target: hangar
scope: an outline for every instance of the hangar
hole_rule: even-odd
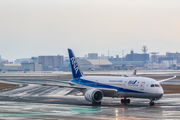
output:
[[[110,61],[102,59],[79,59],[78,62],[82,70],[87,70],[85,71],[89,70],[93,70],[91,71],[96,70],[101,70],[107,68],[111,68],[112,64]]]

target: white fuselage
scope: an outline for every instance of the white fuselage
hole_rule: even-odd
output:
[[[116,89],[118,93],[113,96],[111,95],[105,97],[131,97],[142,98],[146,98],[156,100],[161,98],[164,92],[161,86],[158,81],[155,80],[150,78],[140,77],[125,77],[107,76],[85,76],[71,80],[71,82],[85,86],[92,87],[98,89]]]

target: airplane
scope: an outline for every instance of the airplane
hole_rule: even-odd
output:
[[[61,87],[74,88],[82,92],[86,100],[96,105],[100,105],[103,98],[103,97],[122,98],[120,103],[125,104],[130,103],[130,99],[126,99],[129,98],[140,98],[149,99],[150,101],[150,106],[154,106],[154,101],[158,100],[162,97],[164,93],[163,89],[160,84],[162,82],[176,78],[176,76],[170,78],[157,81],[155,79],[144,77],[136,77],[135,74],[132,76],[127,77],[119,76],[85,76],[81,70],[79,65],[73,52],[71,49],[68,49],[70,63],[72,74],[73,79],[67,82],[68,81],[61,81],[57,80],[56,82],[65,83],[68,85],[61,85],[45,83],[32,83],[28,82],[30,85],[31,84],[39,84],[45,86],[54,86]],[[27,83],[22,81],[8,81],[10,82]],[[136,73],[136,72],[137,71],[133,72]]]
[[[132,77],[134,76],[135,78],[137,71],[138,70],[134,70],[133,74],[131,74],[131,78]]]
[[[84,96],[87,101],[92,102],[92,104],[96,104],[100,105],[103,98],[104,97],[110,97],[115,98],[113,97],[122,98],[120,103],[130,103],[130,99],[126,99],[129,98],[142,98],[149,99],[150,101],[150,106],[154,106],[154,100],[158,100],[162,97],[164,93],[163,89],[160,84],[162,82],[176,78],[176,76],[170,78],[157,81],[155,79],[144,77],[133,77],[136,75],[136,71],[134,72],[134,76],[125,77],[111,76],[85,76],[81,70],[79,65],[73,52],[71,49],[68,49],[70,64],[73,78],[74,79],[70,80],[70,84],[75,87],[76,85],[81,85],[81,88],[80,86],[75,88],[78,89],[85,94],[84,95]]]
[[[119,75],[117,76],[126,77],[136,77],[137,70],[134,70],[133,74],[129,75]]]

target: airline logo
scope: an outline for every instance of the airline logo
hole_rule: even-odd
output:
[[[76,75],[78,71],[79,70],[77,62],[74,56],[73,58],[72,56],[71,61],[72,65],[75,71],[76,71]]]
[[[135,84],[139,84],[140,83],[136,80],[130,80],[128,83],[128,84],[135,85]]]

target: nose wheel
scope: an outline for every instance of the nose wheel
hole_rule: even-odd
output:
[[[151,101],[150,104],[150,106],[154,106],[154,102]]]
[[[150,106],[154,106],[154,102],[153,101],[157,98],[151,98],[150,100],[150,104],[149,102]]]
[[[125,103],[126,105],[126,103],[130,103],[130,99],[121,99],[121,103]]]

